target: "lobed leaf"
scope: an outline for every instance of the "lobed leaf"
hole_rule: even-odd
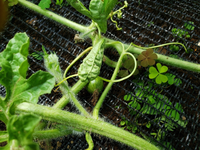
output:
[[[46,93],[50,93],[52,89],[54,86],[55,80],[53,76],[48,73],[43,71],[39,71],[31,76],[29,79],[26,79],[26,75],[29,65],[27,60],[29,43],[29,39],[26,33],[17,33],[14,37],[14,38],[10,40],[6,47],[4,51],[0,53],[0,64],[1,68],[0,75],[0,84],[2,84],[6,89],[6,96],[4,100],[3,101],[5,104],[9,102],[9,107],[15,101],[29,101],[35,103],[37,103],[39,96]]]
[[[31,149],[35,148],[35,150],[39,150],[39,146],[35,143],[33,142],[33,138],[32,136],[34,129],[41,119],[41,118],[32,114],[22,114],[18,116],[16,115],[12,116],[9,121],[7,128],[9,135],[9,141],[17,140],[19,147],[24,147],[24,149],[27,149],[29,146]]]
[[[155,67],[150,67],[149,70],[149,74],[150,72],[149,77],[151,79],[153,79],[157,77],[159,73],[158,72]]]

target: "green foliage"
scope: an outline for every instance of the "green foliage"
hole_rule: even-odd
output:
[[[167,66],[163,66],[159,63],[156,64],[157,68],[157,69],[154,67],[150,67],[149,70],[149,74],[150,72],[149,77],[150,79],[154,79],[155,78],[156,83],[159,84],[164,83],[168,81],[168,79],[166,75],[163,75],[163,73],[167,72],[168,68]]]
[[[155,63],[155,59],[157,59],[157,55],[153,52],[153,49],[147,49],[147,50],[142,52],[138,57],[138,61],[141,61],[141,66],[145,67],[154,65]]]
[[[9,121],[7,126],[7,130],[9,135],[9,141],[11,144],[13,140],[17,142],[17,144],[19,147],[23,147],[24,149],[35,150],[39,150],[39,145],[34,142],[33,143],[33,139],[32,135],[35,127],[39,122],[41,119],[41,118],[32,114],[25,114],[18,116],[16,115],[12,116]]]
[[[34,52],[29,56],[31,56],[38,60],[42,60],[43,58],[44,53],[42,52]]]
[[[187,123],[187,121],[183,120],[181,116],[182,113],[184,113],[182,106],[178,103],[173,103],[169,101],[167,97],[163,95],[158,93],[154,90],[152,90],[154,84],[147,82],[145,85],[143,81],[135,81],[133,82],[138,83],[139,87],[135,90],[135,93],[124,95],[124,100],[128,102],[128,104],[129,114],[134,115],[136,115],[134,120],[134,125],[128,120],[123,117],[121,122],[120,123],[121,126],[129,130],[131,129],[133,133],[137,132],[137,126],[146,126],[146,128],[150,128],[152,127],[152,123],[156,123],[160,125],[165,127],[165,131],[158,130],[158,132],[152,132],[151,135],[155,136],[155,138],[159,141],[163,140],[167,131],[175,131],[173,130],[180,126],[182,127],[186,127]],[[140,124],[138,120],[140,115],[140,113],[150,115],[156,115],[156,118],[152,120],[142,124]],[[134,95],[136,96],[131,96]],[[147,138],[149,137],[144,137]]]
[[[179,51],[179,47],[175,45],[170,45],[170,50],[174,51],[175,52]]]
[[[66,0],[68,3],[69,4],[73,7],[79,12],[88,17],[92,19],[91,12],[78,0]]]
[[[178,36],[178,38],[190,38],[190,36],[187,31],[185,31],[181,29],[173,28],[172,31],[173,36]]]
[[[164,74],[167,76],[168,80],[168,84],[170,85],[175,84],[176,86],[180,86],[182,83],[181,79],[177,78],[175,78],[176,76],[172,74],[168,73]]]
[[[136,133],[137,129],[137,126],[132,124],[132,123],[124,118],[123,118],[121,122],[120,121],[120,126],[125,129],[125,128],[133,133]]]
[[[41,0],[39,4],[37,5],[39,6],[43,9],[50,8],[51,0]]]
[[[152,21],[151,20],[147,26],[150,27],[155,23]]]
[[[94,79],[99,75],[102,62],[104,50],[104,39],[102,38],[92,49],[88,55],[84,58],[83,62],[80,66],[78,70],[78,74],[81,81],[86,82],[84,81],[89,81]]]
[[[189,30],[194,30],[194,22],[190,21],[187,23],[188,22],[184,23],[184,27]]]
[[[104,1],[100,0],[91,0],[90,2],[89,9],[91,13],[91,19],[97,23],[101,30],[101,32],[105,33],[107,29],[107,19],[109,15],[115,6],[117,4],[118,0],[102,0]]]
[[[128,76],[133,70],[135,65],[134,61],[132,57],[127,56],[127,58],[124,62],[123,60],[122,67],[124,68],[120,70],[118,74],[118,76],[123,78],[124,77]],[[133,75],[137,75],[139,72],[139,71],[137,68],[135,72]]]
[[[46,93],[50,93],[55,84],[55,80],[53,76],[46,72],[40,71],[37,72],[27,79],[26,78],[26,73],[28,69],[29,65],[27,60],[29,43],[29,39],[26,33],[17,33],[8,43],[5,50],[0,53],[0,68],[1,66],[0,75],[0,84],[6,88],[6,97],[0,98],[0,118],[7,126],[8,133],[0,132],[0,138],[7,140],[8,144],[4,147],[14,146],[21,147],[32,150],[37,150],[38,146],[32,142],[32,133],[35,126],[39,121],[41,119],[33,115],[19,115],[21,116],[14,115],[16,105],[26,101],[37,104],[39,96]],[[7,133],[9,138],[5,138]]]
[[[62,6],[63,0],[56,0],[56,5],[58,5]]]

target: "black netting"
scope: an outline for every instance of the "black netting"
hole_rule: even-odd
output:
[[[146,136],[151,137],[150,141],[158,143],[164,146],[153,133],[161,133],[165,132],[165,141],[170,143],[175,149],[186,150],[198,150],[200,146],[200,119],[199,115],[200,107],[200,75],[193,72],[168,66],[170,73],[181,79],[182,83],[181,86],[172,85],[168,87],[162,84],[158,86],[154,81],[149,79],[146,71],[142,69],[140,75],[134,76],[120,83],[115,83],[107,96],[102,108],[100,116],[105,120],[117,126],[121,126],[120,122],[124,120],[128,121],[133,126],[137,126],[137,135],[142,137]],[[162,1],[156,0],[128,0],[129,6],[123,11],[123,15],[121,19],[113,18],[119,22],[119,26],[124,30],[117,31],[114,23],[108,20],[108,30],[105,36],[109,38],[121,41],[125,43],[134,43],[141,46],[145,46],[162,44],[170,42],[174,42],[178,40],[186,46],[191,51],[187,54],[184,49],[180,46],[178,51],[174,52],[167,46],[157,49],[158,53],[169,56],[175,55],[184,60],[200,64],[200,4],[198,1],[184,0],[166,0]],[[31,44],[29,49],[30,54],[34,52],[40,54],[42,45],[49,51],[55,52],[59,57],[60,64],[63,71],[69,64],[75,58],[85,49],[92,44],[89,40],[82,43],[74,44],[74,36],[77,32],[69,28],[59,24],[51,20],[21,6],[17,5],[12,8],[10,20],[5,30],[0,36],[0,50],[2,52],[9,40],[18,32],[26,32],[30,38]],[[162,101],[164,105],[169,105],[165,102],[164,97],[159,97],[159,93],[166,97],[173,105],[171,109],[179,111],[174,107],[177,102],[183,107],[184,112],[179,112],[182,120],[188,121],[187,127],[183,128],[176,121],[170,120],[177,125],[174,131],[167,131],[159,116],[165,115],[163,111],[158,115],[148,115],[136,110],[136,114],[131,114],[129,110],[133,110],[123,96],[130,94],[133,98],[141,99],[141,95],[136,94],[136,91],[141,88],[138,81],[143,81],[142,91]],[[87,148],[87,143],[83,135],[78,136],[69,136],[56,139],[51,142],[52,149],[70,149],[74,150]],[[77,23],[89,25],[91,23],[89,19],[78,13],[64,2],[63,8],[52,4],[50,10]],[[95,143],[95,150],[111,150],[132,149],[128,147],[116,142],[97,135],[92,135]],[[92,111],[95,104],[87,91],[84,88],[78,95],[78,97],[88,111]],[[54,91],[50,94],[41,96],[39,102],[40,104],[52,106],[62,95],[58,91]],[[28,76],[39,70],[45,70],[42,59],[39,60],[30,55],[29,58],[30,67],[28,71]],[[181,38],[174,36],[172,30],[174,28],[189,32],[190,38]],[[114,70],[103,64],[100,75],[106,78],[110,78]],[[68,75],[76,73],[81,61],[80,59],[71,69]],[[148,106],[151,112],[160,110],[154,108],[151,104],[147,103],[146,98],[142,98],[143,104]],[[105,54],[110,58],[116,60],[117,54],[106,49]],[[193,22],[194,30],[189,30],[184,27],[184,23]],[[77,78],[67,80],[71,86],[79,79]],[[65,109],[69,111],[76,111],[73,106],[67,105]],[[5,89],[1,86],[0,95],[6,95]],[[150,122],[152,127],[147,128],[144,124]],[[153,84],[152,88],[144,88],[149,84]],[[45,149],[46,145],[41,142],[41,148]],[[38,5],[38,0],[31,0]],[[88,8],[89,1],[84,3]],[[132,133],[132,129],[124,128]],[[116,9],[123,5],[119,3]],[[155,118],[160,118],[154,123]]]

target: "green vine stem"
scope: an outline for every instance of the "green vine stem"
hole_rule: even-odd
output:
[[[24,0],[18,0],[18,3],[30,9],[36,11],[34,12],[38,12],[38,13],[43,15],[53,20],[62,24],[71,28],[80,32],[88,32],[91,30],[88,27],[78,24],[72,21],[60,16],[61,15],[58,15],[50,11],[43,9],[42,9],[38,6],[28,1]]]
[[[133,45],[135,47],[137,47],[143,49],[157,48],[170,45],[176,45],[174,44],[181,45],[185,50],[185,52],[188,52],[185,46],[184,45],[184,44],[177,42],[173,42],[171,43],[167,43],[159,45],[148,47],[143,47],[136,45],[132,43],[130,44]]]
[[[38,6],[30,2],[23,0],[19,0],[19,4],[20,4],[43,15],[53,20],[69,27],[80,32],[88,32],[92,29],[89,28],[93,28],[93,25],[88,27],[84,26],[74,22],[67,19],[47,10],[44,10],[42,9]],[[157,54],[158,58],[157,61],[168,65],[192,71],[200,73],[200,65],[195,63],[190,62],[177,59],[163,55],[159,54]],[[142,54],[140,53],[144,50],[143,49],[136,47],[130,47],[129,52],[137,54]],[[116,41],[106,38],[105,38],[107,42],[107,44],[106,44],[108,47],[112,45],[113,42],[117,42]],[[127,44],[124,44],[124,45],[126,49],[129,45]],[[92,34],[90,34],[89,38],[93,38]],[[119,54],[121,52],[120,48],[119,50]]]
[[[56,54],[52,54],[48,55],[45,49],[43,47],[44,55],[44,63],[47,70],[51,75],[53,75],[57,83],[60,83],[63,79],[63,77],[61,69],[59,65],[58,58]],[[90,117],[90,115],[83,107],[77,99],[75,95],[70,89],[67,82],[65,81],[59,85],[59,87],[62,93],[66,98],[67,102],[69,98],[73,103],[82,114],[86,116]],[[60,104],[53,107],[56,108],[58,106],[60,107],[61,106]],[[66,103],[64,102],[62,101],[62,103]]]
[[[158,57],[156,60],[158,62],[169,65],[175,67],[176,67],[187,70],[200,73],[200,64],[190,62],[178,59],[163,55],[156,53]],[[128,52],[136,54],[141,54],[142,51],[145,51],[143,49],[136,47],[131,46],[128,51]],[[116,41],[106,38],[106,40],[109,44],[106,45],[109,47],[110,47],[114,44],[111,43],[117,42]],[[125,44],[124,43],[124,47],[127,48],[131,45]],[[119,52],[118,50],[119,53],[123,51],[122,50],[118,48]],[[120,46],[118,45],[114,45],[118,47]]]
[[[64,78],[65,78],[68,71],[72,66],[73,65],[84,55],[89,52],[92,48],[93,47],[90,47],[88,48],[82,52],[82,53],[78,55],[79,56],[75,58],[65,70],[63,77]]]
[[[89,146],[86,150],[93,150],[94,144],[91,136],[90,133],[86,132],[85,137],[87,142]]]
[[[93,110],[93,117],[96,119],[98,119],[99,113],[99,111],[102,105],[104,100],[107,95],[107,94],[112,86],[114,82],[120,68],[123,58],[126,54],[130,54],[125,51],[127,51],[129,47],[125,50],[123,45],[121,42],[121,47],[112,46],[123,50],[122,51],[122,52],[119,58],[115,69],[111,78],[111,80],[109,80],[109,82],[102,94],[99,99]],[[136,65],[137,63],[135,57],[131,55],[135,61]],[[136,67],[135,67],[132,73],[134,73],[136,69]],[[118,42],[114,44],[118,45],[120,43]]]
[[[120,128],[112,125],[103,121],[98,120],[80,115],[72,113],[58,109],[53,108],[36,104],[26,103],[28,102],[23,102],[16,107],[16,113],[32,113],[36,115],[40,116],[44,119],[55,122],[68,125],[68,126],[82,130],[102,135],[115,140],[119,142],[123,143],[139,150],[159,150],[158,148],[145,140],[139,137]]]
[[[120,82],[127,79],[132,76],[135,72],[135,71],[137,68],[137,62],[135,56],[131,53],[128,52],[124,53],[122,57],[124,57],[124,55],[129,55],[133,58],[134,62],[134,64],[136,64],[132,72],[127,76],[120,79],[114,80],[112,81],[108,79],[103,78],[99,76],[99,78],[103,80],[104,81],[108,82],[112,82],[117,83],[115,82]]]
[[[46,130],[36,131],[33,133],[33,137],[37,139],[38,140],[42,140],[49,139],[58,138],[58,137],[67,135],[72,134],[72,130],[70,130],[65,127],[66,129],[64,130],[65,129],[58,130],[60,129],[52,129]]]

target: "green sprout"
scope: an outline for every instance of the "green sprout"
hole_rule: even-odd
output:
[[[178,36],[180,38],[190,38],[190,36],[187,31],[185,31],[181,29],[173,28],[172,31],[173,36]]]
[[[187,23],[188,22],[184,23],[184,27],[189,30],[194,30],[194,22],[190,21]]]
[[[154,79],[155,78],[157,84],[166,83],[168,80],[167,76],[163,74],[163,73],[167,72],[168,68],[167,66],[163,66],[159,63],[156,64],[157,68],[157,69],[154,67],[150,67],[149,70],[149,74],[150,72],[149,77],[150,79]]]
[[[56,0],[56,5],[58,5],[62,6],[63,0]]]
[[[31,56],[38,60],[42,60],[43,58],[44,53],[42,52],[34,52],[29,56]]]
[[[175,45],[170,45],[170,50],[174,51],[175,52],[179,51],[179,47]]]

